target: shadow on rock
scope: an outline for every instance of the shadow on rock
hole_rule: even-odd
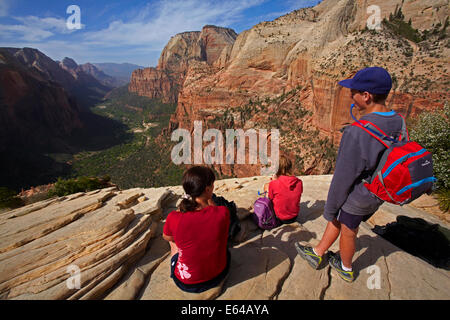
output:
[[[276,295],[279,289],[280,284],[284,281],[289,274],[292,268],[294,260],[297,254],[294,243],[298,241],[308,241],[316,236],[315,234],[308,231],[296,222],[291,224],[278,227],[271,230],[260,230],[258,234],[251,240],[236,246],[230,249],[232,259],[229,274],[223,290],[222,299],[269,299]]]
[[[274,247],[282,251],[287,254],[292,262],[298,254],[295,248],[295,242],[308,242],[312,239],[316,238],[316,233],[308,231],[304,228],[298,223],[294,221],[294,223],[281,226],[271,230],[264,232],[263,239],[263,246]]]
[[[297,220],[299,223],[304,224],[305,222],[314,220],[322,216],[324,208],[326,201],[320,200],[314,201],[314,202],[311,206],[310,203],[309,199],[308,201],[300,203],[300,212],[298,217]]]
[[[353,262],[353,268],[355,273],[355,277],[358,277],[359,273],[363,270],[373,265],[376,265],[380,258],[382,257],[386,258],[391,254],[398,251],[402,251],[399,248],[383,241],[382,242],[380,238],[367,235],[363,235],[358,237],[356,243],[356,258]],[[364,249],[364,248],[368,248],[360,254],[358,253]]]

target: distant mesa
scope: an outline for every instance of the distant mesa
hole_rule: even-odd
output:
[[[129,83],[132,75],[132,72],[137,69],[142,69],[145,67],[137,65],[128,63],[120,63],[122,64],[114,63],[92,63],[95,67],[102,71],[107,75],[112,77],[116,80],[115,84],[117,87],[125,85]]]

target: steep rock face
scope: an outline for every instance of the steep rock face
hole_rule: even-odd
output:
[[[0,98],[2,110],[0,114],[0,134],[1,140],[0,147],[3,151],[7,148],[19,144],[25,146],[44,146],[50,148],[61,143],[57,140],[69,135],[73,129],[82,127],[79,117],[79,109],[74,99],[70,97],[62,86],[46,79],[47,75],[32,69],[28,69],[16,61],[9,51],[1,49],[0,58],[3,63],[0,64]],[[48,73],[57,74],[58,70],[49,68]],[[49,61],[40,61],[40,65],[49,63]],[[64,72],[59,74],[63,76]]]
[[[161,99],[165,103],[171,103],[176,101],[177,92],[177,83],[181,81],[181,77],[173,79],[164,70],[160,70],[156,68],[146,68],[144,69],[138,69],[133,72],[129,87],[129,92],[135,92],[142,96],[146,96],[153,99]]]
[[[423,110],[441,108],[449,98],[447,77],[449,49],[447,43],[449,38],[439,39],[435,38],[417,44],[395,33],[385,26],[379,31],[363,31],[373,12],[367,11],[369,4],[361,0],[347,0],[333,1],[327,0],[312,8],[297,10],[270,22],[263,22],[239,34],[222,68],[218,69],[205,62],[190,63],[183,86],[178,97],[178,109],[171,119],[169,131],[179,128],[185,128],[192,132],[194,120],[202,120],[205,128],[217,128],[223,131],[227,128],[279,128],[282,134],[281,149],[295,158],[299,171],[318,174],[330,172],[332,160],[324,150],[338,145],[341,135],[340,128],[352,122],[349,112],[351,101],[348,90],[338,86],[338,81],[353,76],[356,71],[368,66],[383,66],[393,75],[394,87],[387,101],[388,106],[408,117],[418,114]],[[425,4],[419,1],[380,1],[370,2],[380,8],[380,19],[386,18],[398,8],[402,9],[405,22],[410,19],[413,27],[420,30],[428,30],[439,23],[443,25],[448,13],[448,1],[435,0]],[[260,166],[244,165],[241,169],[215,165],[218,172],[240,176],[256,174]],[[300,108],[306,109],[310,113],[293,115]],[[230,122],[225,121],[227,114],[234,119]],[[278,120],[271,113],[277,113]],[[256,101],[264,103],[254,105]]]
[[[59,64],[60,68],[71,74],[73,79],[69,86],[65,88],[77,97],[81,104],[85,105],[90,104],[96,99],[100,99],[113,88],[114,79],[106,75],[91,64],[79,65],[72,59],[65,57]],[[86,99],[86,97],[91,97],[94,99],[90,100]]]
[[[230,53],[232,46],[237,35],[232,29],[210,26],[205,26],[201,32],[185,32],[172,37],[162,52],[157,68],[151,68],[139,69],[134,71],[130,82],[129,91],[138,93],[140,95],[163,100],[163,102],[170,103],[176,102],[178,97],[179,92],[183,85],[190,64],[194,61],[205,61],[209,65],[217,67],[223,67]]]
[[[0,161],[0,185],[18,190],[35,185],[46,184],[68,173],[69,164],[64,161],[59,162],[52,158],[53,154],[74,152],[88,139],[92,139],[103,125],[107,126],[108,122],[92,114],[88,108],[102,99],[111,88],[102,84],[92,76],[86,73],[71,59],[66,59],[60,64],[36,49],[28,48],[0,48],[0,150],[2,154]]]
[[[104,90],[108,90],[109,88],[116,87],[118,82],[114,77],[109,76],[92,64],[88,63],[82,65],[78,65],[73,59],[66,57],[58,64],[61,68],[69,72],[73,77],[79,81],[81,81],[86,85],[93,87],[99,86],[97,82],[108,88],[102,88],[100,89]]]
[[[67,89],[73,84],[74,80],[72,75],[68,72],[60,67],[59,64],[41,52],[35,49],[31,48],[25,48],[21,49],[17,48],[6,48],[2,49],[6,51],[14,57],[14,59],[23,66],[29,68],[33,68],[39,71],[46,80],[52,80],[58,83]]]
[[[64,59],[64,62],[59,63],[53,60],[37,49],[29,48],[2,48],[2,51],[10,55],[10,60],[17,64],[19,64],[25,68],[30,69],[37,70],[45,81],[50,81],[55,82],[62,86],[68,93],[76,98],[78,103],[81,108],[86,108],[101,99],[112,88],[101,83],[96,79],[79,68],[75,61],[69,58]]]

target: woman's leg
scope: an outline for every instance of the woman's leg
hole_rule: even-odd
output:
[[[268,195],[269,189],[269,183],[266,183],[264,186],[264,192],[267,192]]]
[[[328,223],[325,231],[319,243],[314,249],[314,250],[318,255],[323,256],[325,252],[329,249],[334,242],[335,242],[339,235],[341,230],[341,223],[335,219],[333,221],[329,222]]]

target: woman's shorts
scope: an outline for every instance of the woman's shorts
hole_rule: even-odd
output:
[[[194,284],[186,284],[182,282],[176,277],[174,273],[177,261],[178,261],[178,253],[174,255],[171,259],[171,277],[174,281],[178,288],[184,291],[192,293],[200,293],[206,291],[210,289],[218,286],[223,280],[228,273],[230,265],[231,259],[231,255],[228,249],[227,252],[227,263],[225,268],[219,275],[212,279],[205,282]]]
[[[299,216],[297,216],[293,218],[288,220],[282,220],[277,217],[276,219],[277,219],[280,225],[283,224],[289,224],[293,223],[297,221],[297,217]]]

